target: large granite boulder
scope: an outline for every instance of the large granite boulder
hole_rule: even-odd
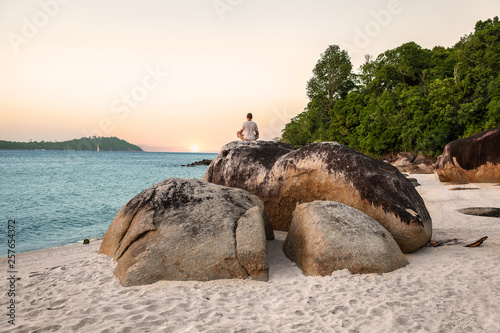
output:
[[[296,263],[307,276],[326,276],[337,270],[348,269],[352,274],[361,273],[382,273],[389,272],[407,265],[407,260],[389,232],[373,219],[360,211],[340,203],[328,201],[315,201],[298,205],[295,209],[289,231],[283,245],[283,251],[288,258]]]
[[[432,232],[431,219],[423,201],[411,182],[404,177],[395,167],[362,154],[346,146],[333,142],[315,143],[296,150],[286,147],[273,149],[274,154],[258,154],[260,144],[266,149],[278,144],[258,141],[248,145],[232,143],[225,146],[207,170],[204,180],[227,186],[242,188],[260,197],[264,202],[266,211],[270,214],[271,221],[275,230],[288,231],[296,205],[316,200],[337,201],[362,211],[377,221],[389,231],[404,252],[412,252],[424,246],[429,242]],[[263,164],[263,156],[268,156]],[[243,172],[239,169],[244,165]]]
[[[220,186],[195,179],[167,179],[143,191],[127,203],[119,212],[106,232],[99,252],[114,258],[117,262],[115,274],[123,286],[150,284],[160,280],[196,280],[203,281],[217,279],[244,278],[266,281],[268,277],[268,266],[266,250],[265,223],[264,205],[259,198],[241,189]]]
[[[449,143],[445,146],[444,151],[439,160],[437,171],[440,181],[445,182],[464,182],[479,183],[500,182],[500,126],[493,129],[465,138],[456,140]]]
[[[248,191],[262,198],[268,197],[270,188],[268,184],[271,170],[278,158],[296,149],[289,145],[273,141],[233,141],[223,146],[217,156],[208,167],[203,180],[220,185],[240,188]]]
[[[319,200],[336,201],[360,210],[377,221],[391,233],[403,252],[412,252],[424,246],[429,242],[432,232],[432,224],[430,216],[422,199],[411,182],[394,167],[360,153],[346,146],[331,142],[312,144],[282,156],[276,162],[271,172],[272,191],[269,197],[264,200],[266,208],[270,215],[273,226],[279,230],[288,230],[296,204]]]

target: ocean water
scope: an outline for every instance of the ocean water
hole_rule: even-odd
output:
[[[20,253],[82,242],[84,238],[93,239],[102,237],[117,213],[127,202],[144,189],[167,178],[202,178],[207,168],[206,166],[183,167],[184,165],[204,159],[212,159],[217,155],[213,153],[171,153],[127,152],[0,150],[0,191],[1,233],[0,257],[7,257],[8,239],[7,225],[9,220],[15,220],[15,252]]]

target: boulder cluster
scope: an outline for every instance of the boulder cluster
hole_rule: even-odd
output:
[[[314,143],[299,149],[279,143],[269,141],[264,143],[260,142],[233,142],[224,146],[208,168],[203,180],[225,186],[242,188],[262,199],[275,230],[288,231],[297,205],[317,200],[339,202],[359,210],[375,220],[390,232],[403,252],[407,253],[412,252],[426,245],[430,239],[432,231],[431,219],[423,201],[411,182],[393,166],[362,154],[346,146],[332,142]]]
[[[205,280],[236,278],[248,278],[261,281],[268,280],[266,240],[273,239],[273,229],[288,232],[283,247],[284,254],[308,275],[328,275],[339,269],[347,269],[353,273],[383,273],[405,266],[408,262],[403,254],[415,251],[428,243],[432,233],[432,222],[424,203],[411,181],[390,164],[378,161],[337,143],[315,143],[299,149],[274,141],[237,141],[226,144],[208,167],[203,180],[189,179],[168,179],[145,190],[128,202],[116,216],[105,235],[99,252],[112,257],[118,262],[114,273],[124,286],[153,283],[160,280]]]
[[[385,157],[385,162],[389,163],[397,168],[400,172],[404,173],[417,174],[431,174],[435,172],[437,165],[437,160],[427,156],[421,155],[416,156],[410,152],[400,152],[395,155],[389,155]]]
[[[202,160],[187,164],[188,165],[181,165],[184,167],[204,166],[209,166],[212,160],[208,159],[204,159]]]

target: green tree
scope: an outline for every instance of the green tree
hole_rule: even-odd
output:
[[[311,130],[318,132],[316,139],[324,139],[328,137],[328,130],[331,123],[330,112],[333,108],[335,102],[346,97],[349,92],[355,87],[354,80],[354,76],[352,72],[352,66],[349,55],[345,50],[341,50],[338,45],[330,45],[321,56],[313,70],[313,76],[307,83],[306,91],[310,101],[308,108]]]
[[[311,142],[312,137],[309,129],[310,127],[308,123],[308,114],[306,110],[295,117],[288,123],[285,126],[285,128],[282,132],[282,136],[281,141],[296,146],[302,146],[307,144]]]
[[[333,108],[336,101],[343,99],[355,86],[355,77],[352,72],[352,66],[350,58],[345,50],[341,50],[338,45],[330,45],[322,54],[313,70],[313,75],[306,85],[307,96],[309,97],[309,102],[303,113],[293,119],[290,124],[286,126],[282,133],[282,141],[293,144],[305,144],[319,140],[328,140],[330,136],[329,132],[331,121],[330,112]]]
[[[461,38],[457,44],[450,48],[436,46],[431,50],[423,48],[412,41],[382,53],[374,59],[367,55],[358,75],[352,74],[352,67],[347,53],[334,45],[328,47],[314,68],[312,77],[307,84],[307,94],[310,100],[303,112],[287,124],[283,132],[283,140],[290,143],[303,145],[315,141],[337,141],[372,155],[380,155],[401,150],[437,156],[448,142],[486,130],[500,125],[500,20],[496,17],[485,21],[478,21],[472,33]]]
[[[334,141],[351,146],[356,147],[359,145],[358,138],[356,134],[356,129],[360,124],[359,116],[364,108],[365,106],[363,95],[356,91],[349,93],[345,99],[339,100],[334,104],[333,108],[330,112],[331,122],[329,132],[329,140]]]

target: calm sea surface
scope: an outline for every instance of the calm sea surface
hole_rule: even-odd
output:
[[[16,221],[15,249],[16,253],[38,250],[80,242],[86,238],[92,239],[102,237],[116,214],[127,202],[144,189],[167,178],[202,178],[207,166],[183,167],[184,165],[204,159],[212,159],[217,155],[213,153],[161,153],[139,152],[53,151],[42,151],[0,150],[0,192],[1,232],[0,257],[7,257],[7,226],[9,218]]]

